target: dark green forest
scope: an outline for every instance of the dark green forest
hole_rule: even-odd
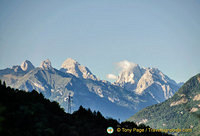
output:
[[[132,128],[140,129],[149,130],[148,127],[142,124],[138,126],[132,122],[124,122],[120,123],[114,119],[108,118],[103,117],[99,111],[91,111],[90,109],[86,109],[81,106],[78,111],[73,112],[73,114],[68,114],[61,108],[57,102],[52,102],[44,97],[41,93],[39,93],[34,90],[31,92],[27,92],[20,90],[11,88],[6,86],[5,81],[3,84],[0,80],[0,135],[3,136],[109,136],[124,136],[128,135],[141,136],[167,136],[167,134],[156,132],[151,132],[146,131],[141,133],[141,132],[128,133],[126,132],[117,132],[116,129],[119,128],[125,128],[134,129]],[[114,127],[114,133],[110,134],[107,133],[107,127]]]

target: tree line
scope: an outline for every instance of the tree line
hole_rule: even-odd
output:
[[[134,132],[130,133],[126,132],[122,132],[122,129],[130,129],[134,128],[140,130],[144,129],[148,130],[149,127],[142,124],[138,126],[133,122],[124,122],[120,123],[116,120],[111,118],[106,118],[98,111],[92,111],[89,109],[85,109],[81,105],[79,109],[71,114],[66,113],[59,105],[57,102],[48,100],[49,99],[44,98],[43,94],[39,93],[34,90],[30,92],[27,92],[6,86],[6,83],[0,81],[0,135],[3,136],[125,136],[129,135],[140,136],[168,136],[168,134],[157,132],[148,132],[150,131],[142,132]],[[113,127],[114,131],[112,134],[108,134],[107,129],[109,127]]]

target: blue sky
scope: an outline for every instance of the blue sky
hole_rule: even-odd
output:
[[[200,55],[200,1],[196,0],[130,0],[56,0],[0,0],[0,69],[19,64],[26,59],[30,60],[35,66],[39,66],[42,61],[48,58],[52,61],[52,66],[59,69],[62,63],[65,59],[70,57],[76,60],[80,63],[87,66],[93,73],[102,79],[106,79],[106,75],[109,73],[117,74],[115,64],[120,61],[127,60],[138,64],[145,67],[157,67],[164,73],[176,81],[185,81],[192,76],[200,72],[200,65],[199,61]]]

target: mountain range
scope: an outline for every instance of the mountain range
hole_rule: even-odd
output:
[[[200,117],[200,74],[197,74],[197,75],[188,80],[174,95],[173,97],[169,99],[162,103],[147,107],[137,113],[128,119],[128,121],[132,121],[137,122],[137,124],[143,123],[147,125],[156,129],[164,129],[168,130],[172,129],[179,130],[179,131],[173,133],[174,135],[187,136],[189,135],[198,136],[200,135],[200,123],[199,125]]]
[[[120,86],[130,91],[130,92],[134,92],[140,100],[143,100],[142,104],[140,101],[140,106],[141,108],[146,107],[149,103],[154,104],[162,102],[173,96],[173,95],[179,88],[181,84],[180,85],[178,84],[160,71],[159,69],[155,68],[146,68],[142,67],[142,68],[137,64],[132,63],[124,60],[123,64],[125,68],[120,73],[117,79],[114,83],[115,85]]]
[[[79,109],[71,114],[66,113],[62,107],[61,109],[59,105],[56,101],[51,102],[50,100],[44,98],[42,94],[35,91],[30,92],[26,92],[22,90],[12,88],[8,86],[0,81],[0,135],[3,136],[124,136],[122,135],[131,136],[141,136],[141,132],[142,131],[142,136],[143,135],[148,136],[156,135],[157,136],[172,136],[165,133],[157,133],[149,131],[143,132],[143,130],[149,129],[149,127],[144,125],[137,125],[133,122],[124,122],[120,123],[116,120],[108,118],[103,117],[99,111],[91,111],[91,109],[86,109],[81,106],[80,105]],[[132,133],[127,133],[116,131],[118,127],[123,128],[134,128],[141,131],[135,131],[130,132]],[[110,126],[114,129],[112,135],[109,130]]]
[[[99,80],[87,67],[83,66],[73,59],[69,58],[64,61],[59,70],[53,67],[52,66],[50,60],[43,61],[39,67],[35,67],[30,61],[26,60],[20,65],[14,66],[11,68],[7,68],[0,71],[0,79],[6,82],[6,84],[14,88],[22,89],[28,91],[32,91],[33,89],[44,94],[45,97],[51,100],[57,101],[65,110],[67,110],[68,102],[67,100],[69,95],[73,97],[72,110],[77,110],[80,105],[82,105],[87,108],[91,108],[93,110],[98,110],[102,112],[106,116],[124,120],[143,108],[155,104],[162,102],[173,96],[173,95],[181,86],[171,79],[156,68],[142,68],[137,64],[136,64],[125,70],[120,73],[116,81],[113,83],[103,80]]]

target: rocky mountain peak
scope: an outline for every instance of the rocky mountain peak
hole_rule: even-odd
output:
[[[69,58],[65,60],[61,66],[61,69],[59,69],[63,72],[72,74],[79,78],[90,79],[97,80],[96,76],[92,74],[90,70],[86,67],[79,64],[78,62],[71,58]]]
[[[53,68],[49,59],[42,61],[41,65],[40,66],[41,68],[45,70],[49,70],[53,69]]]
[[[121,69],[122,68],[117,79],[114,84],[122,87],[126,89],[131,92],[133,92],[141,97],[145,96],[152,97],[151,99],[153,99],[158,103],[163,101],[171,97],[179,87],[177,83],[164,74],[157,68],[147,68],[141,67],[137,64],[127,61],[122,61],[118,63],[118,65]]]
[[[22,61],[21,68],[23,71],[29,71],[35,68],[34,66],[30,61],[26,60],[23,62]]]
[[[117,84],[122,84],[127,83],[134,84],[138,82],[138,81],[141,77],[143,73],[143,68],[139,68],[141,67],[137,64],[133,63],[124,63],[123,69],[120,73],[116,81]]]
[[[69,58],[65,60],[61,66],[61,68],[69,69],[70,68],[75,67],[75,65],[80,65],[77,61],[71,58]]]
[[[23,71],[20,66],[16,65],[17,66],[13,66],[12,68],[14,71],[15,72],[23,72]]]

